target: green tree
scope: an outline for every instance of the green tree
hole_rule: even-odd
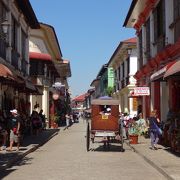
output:
[[[113,87],[109,87],[111,86],[107,87],[106,91],[107,95],[111,97],[113,92]]]

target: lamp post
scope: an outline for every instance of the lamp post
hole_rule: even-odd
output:
[[[7,43],[8,39],[6,38],[8,37],[9,25],[10,25],[7,19],[5,19],[1,24],[2,30],[4,34],[6,43]]]

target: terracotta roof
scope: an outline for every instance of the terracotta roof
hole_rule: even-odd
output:
[[[80,102],[84,101],[87,94],[87,93],[80,95],[75,97],[72,101],[76,101]]]
[[[130,43],[134,43],[134,44],[137,42],[137,38],[136,37],[130,38],[120,42],[118,46],[111,57],[108,63],[108,67],[110,63],[116,54],[119,50],[119,48],[120,50],[123,45],[123,43],[128,43],[126,44]]]
[[[137,38],[135,37],[133,38],[132,38],[122,41],[125,43],[136,43],[137,42]]]
[[[9,78],[14,80],[14,76],[13,73],[9,68],[2,64],[0,64],[0,77]]]

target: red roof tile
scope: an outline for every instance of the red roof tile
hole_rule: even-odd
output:
[[[123,41],[123,42],[128,43],[136,43],[137,42],[137,38],[135,37],[133,38],[131,38]]]
[[[87,94],[87,93],[80,95],[75,97],[72,101],[76,101],[80,102],[84,101]]]

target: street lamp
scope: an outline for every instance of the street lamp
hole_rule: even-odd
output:
[[[8,32],[9,23],[7,19],[6,19],[1,23],[2,29],[4,34],[7,34]]]
[[[2,30],[4,34],[6,42],[7,42],[8,33],[9,25],[10,25],[7,19],[5,19],[1,24]]]

